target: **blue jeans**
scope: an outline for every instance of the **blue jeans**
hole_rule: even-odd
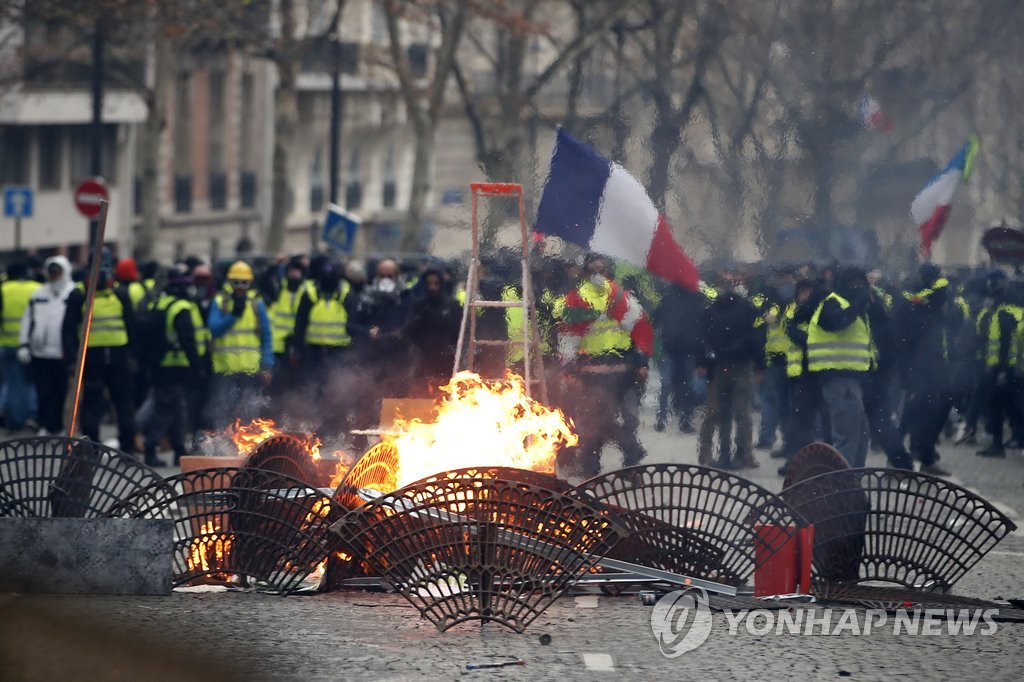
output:
[[[759,442],[774,443],[775,435],[781,421],[782,416],[788,412],[788,382],[785,364],[772,364],[766,368],[763,381],[760,387],[761,411],[760,429],[758,438]]]
[[[17,347],[0,347],[0,364],[2,368],[4,383],[3,398],[3,409],[6,416],[8,428],[12,430],[23,428],[27,419],[34,416],[36,409],[36,396],[34,384],[31,382],[27,367],[17,361]]]

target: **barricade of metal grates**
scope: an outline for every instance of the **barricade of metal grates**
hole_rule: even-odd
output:
[[[159,474],[126,453],[88,440],[57,437],[30,437],[0,442],[0,516],[41,517],[72,517],[87,518],[103,516],[122,499],[148,489],[163,480]]]
[[[891,613],[902,610],[930,610],[941,615],[948,611],[954,613],[960,609],[979,610],[995,609],[999,612],[993,615],[993,620],[1001,621],[1024,622],[1024,610],[1009,605],[967,596],[939,593],[901,587],[851,584],[819,583],[812,587],[812,592],[819,601],[853,605],[871,609],[880,609]]]
[[[836,471],[807,479],[782,491],[781,496],[815,526],[813,577],[815,581],[829,583],[885,582],[944,593],[1016,526],[1007,516],[981,497],[949,481],[919,473],[892,469],[866,468]]]
[[[744,584],[757,568],[794,537],[805,522],[795,510],[773,493],[750,481],[724,471],[693,465],[656,464],[631,467],[600,475],[579,485],[572,493],[581,499],[605,505],[630,532],[630,536],[610,553],[609,557],[736,586]]]
[[[343,479],[335,491],[333,499],[348,510],[359,508],[365,501],[359,494],[359,490],[366,489],[384,493],[391,492],[398,487],[398,472],[400,461],[397,449],[392,443],[384,441],[373,446],[360,457]]]
[[[378,498],[349,513],[332,528],[442,632],[460,622],[475,620],[496,622],[521,632],[555,600],[587,574],[626,532],[605,514],[580,500],[547,488],[466,470],[435,475]]]
[[[820,475],[850,468],[849,464],[839,451],[828,444],[820,442],[814,442],[800,449],[787,464],[785,477],[783,483],[783,489],[787,488],[807,479]]]
[[[324,483],[323,476],[311,456],[306,441],[298,436],[290,434],[279,434],[266,439],[253,448],[242,464],[242,468],[251,468],[280,473],[302,481],[308,485],[317,487]]]
[[[191,471],[171,477],[125,500],[111,514],[129,518],[165,518],[174,520],[175,546],[173,585],[180,586],[214,582],[259,587],[283,594],[296,590],[310,574],[320,566],[337,546],[337,539],[328,527],[341,516],[341,511],[330,499],[302,481],[279,473],[249,468],[217,468]]]

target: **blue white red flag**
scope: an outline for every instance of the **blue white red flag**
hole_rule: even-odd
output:
[[[657,209],[641,184],[620,165],[604,158],[593,149],[559,129],[546,183],[540,200],[535,232],[555,236],[594,252],[625,261],[646,269],[653,274],[694,291],[698,290],[699,272],[676,241],[665,218]]]
[[[920,252],[923,257],[929,257],[933,244],[939,237],[949,216],[952,199],[962,180],[968,180],[979,146],[978,138],[971,136],[957,154],[948,164],[943,171],[936,175],[914,199],[911,206],[911,214],[918,227],[920,238]]]
[[[866,94],[862,97],[860,109],[862,125],[866,128],[880,130],[886,133],[891,132],[893,128],[892,124],[885,115],[878,101],[872,95]]]

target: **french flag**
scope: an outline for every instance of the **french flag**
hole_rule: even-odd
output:
[[[911,214],[918,227],[920,238],[920,254],[925,258],[930,256],[933,243],[938,239],[950,214],[952,199],[962,180],[967,180],[973,167],[975,157],[980,144],[975,136],[971,136],[942,172],[935,176],[915,198],[911,206]]]
[[[595,252],[631,263],[667,280],[694,291],[698,290],[699,272],[673,237],[669,224],[656,208],[642,185],[619,164],[611,162],[559,128],[548,175],[539,204],[535,232],[555,236]]]
[[[884,114],[878,101],[872,95],[866,94],[862,97],[860,108],[861,120],[865,128],[879,130],[886,133],[890,133],[893,129],[893,125]]]

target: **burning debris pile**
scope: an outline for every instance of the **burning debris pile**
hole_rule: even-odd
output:
[[[1015,526],[992,505],[947,481],[906,471],[893,479],[886,470],[809,471],[807,480],[790,480],[780,496],[735,475],[695,465],[662,464],[632,467],[603,475],[575,487],[554,475],[556,453],[578,442],[571,423],[558,411],[530,399],[519,376],[488,382],[469,372],[455,375],[429,419],[401,421],[351,466],[341,451],[325,457],[318,436],[284,430],[270,419],[236,424],[218,438],[246,458],[242,467],[195,470],[163,480],[127,456],[84,441],[48,438],[13,440],[0,446],[0,516],[67,515],[172,519],[175,527],[175,586],[216,582],[288,593],[316,585],[329,589],[362,585],[379,575],[440,629],[468,620],[495,621],[522,632],[556,597],[577,584],[693,586],[731,596],[776,555],[789,556],[810,519],[822,528],[799,591],[824,593],[868,579],[906,585],[927,577],[931,589],[944,591]],[[943,522],[952,534],[941,543],[914,537],[907,524],[924,531]],[[855,495],[867,501],[851,515],[844,504]],[[67,503],[74,498],[87,505],[78,511]],[[832,569],[838,560],[847,569],[841,574]],[[858,550],[839,556],[842,547]]]

